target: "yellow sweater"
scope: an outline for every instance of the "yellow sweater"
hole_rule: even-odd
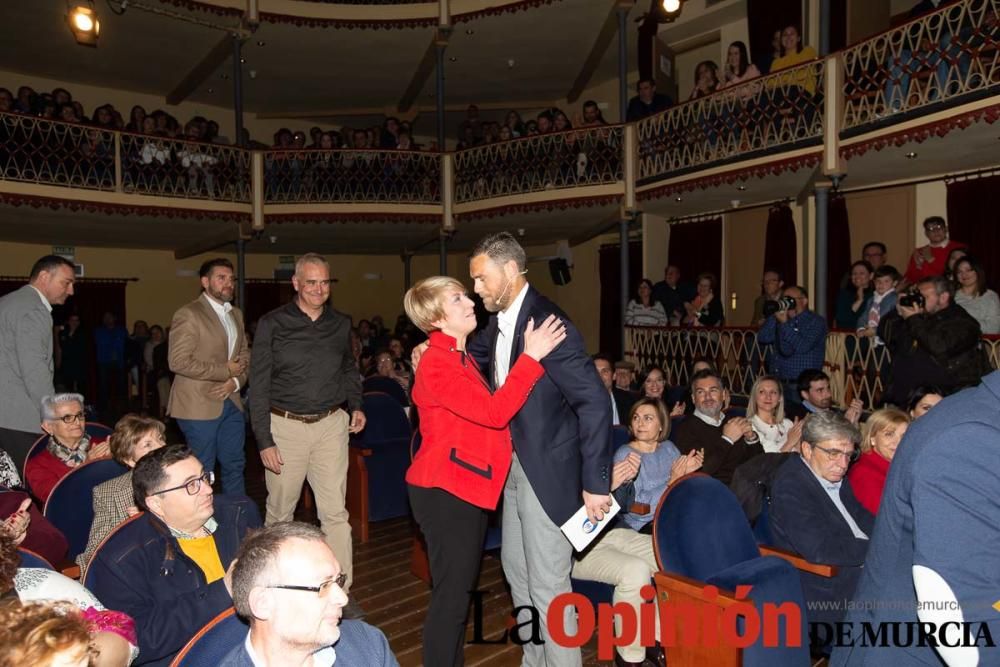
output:
[[[224,577],[225,572],[213,536],[208,536],[197,538],[181,538],[177,540],[182,551],[198,565],[206,577],[206,582],[210,584]]]
[[[806,46],[798,53],[791,52],[774,60],[771,66],[771,73],[797,66],[817,58],[817,53],[812,47]],[[781,86],[797,85],[812,94],[816,93],[816,79],[808,67],[782,77],[778,77],[778,81]]]

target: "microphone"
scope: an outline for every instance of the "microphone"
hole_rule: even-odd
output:
[[[499,307],[503,308],[503,300],[512,282],[512,279],[507,279],[505,286],[497,298],[496,302]],[[526,268],[525,270],[521,271],[515,275],[524,275],[528,272]]]

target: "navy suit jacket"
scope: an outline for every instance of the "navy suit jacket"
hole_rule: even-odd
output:
[[[995,643],[1000,637],[1000,615],[992,606],[1000,595],[1000,497],[1000,372],[992,372],[976,387],[951,395],[910,426],[894,456],[885,485],[871,545],[854,599],[856,603],[846,619],[855,638],[863,634],[861,623],[918,623],[912,567],[919,564],[938,573],[953,591],[974,638],[981,622],[986,624]],[[944,665],[934,648],[915,644],[907,647],[873,647],[859,645],[834,650],[831,666]],[[979,642],[979,665],[1000,665],[997,648],[986,648],[981,638]],[[892,600],[893,606],[875,605],[873,601]]]
[[[583,504],[582,490],[597,494],[609,494],[612,453],[610,400],[592,360],[586,352],[582,336],[566,315],[554,304],[529,285],[515,327],[510,360],[511,367],[524,349],[523,332],[530,317],[538,327],[550,314],[555,314],[566,325],[567,337],[555,350],[541,361],[546,373],[534,387],[523,407],[509,424],[515,452],[532,488],[549,518],[558,526],[571,517]],[[490,386],[495,390],[494,350],[499,331],[496,317],[492,315],[486,329],[478,334],[467,349],[486,374]]]
[[[354,620],[343,620],[340,625],[340,639],[333,645],[336,653],[335,666],[354,667],[399,667],[398,662],[393,654],[383,633],[376,628],[363,622]],[[254,667],[243,641],[233,649],[219,662],[219,667]]]
[[[800,573],[806,602],[851,599],[871,540],[856,538],[844,518],[801,456],[794,456],[784,463],[775,474],[772,491],[770,516],[771,528],[777,546],[796,552],[811,562],[838,566],[838,574],[830,579],[804,572]],[[867,511],[855,497],[849,483],[844,478],[840,487],[840,499],[861,530],[871,538],[875,517]],[[815,609],[809,614],[809,621],[835,622],[844,616],[844,609],[827,610]]]

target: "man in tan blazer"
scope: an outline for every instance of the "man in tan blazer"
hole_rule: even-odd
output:
[[[175,374],[168,405],[168,414],[175,418],[190,447],[196,454],[206,471],[214,470],[217,459],[220,465],[223,493],[244,495],[245,439],[245,421],[239,391],[246,381],[250,356],[241,311],[231,305],[234,293],[234,273],[232,263],[223,257],[203,262],[199,273],[203,292],[198,299],[180,308],[173,316],[169,338],[169,367]]]

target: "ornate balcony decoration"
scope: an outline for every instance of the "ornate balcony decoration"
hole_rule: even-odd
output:
[[[115,132],[75,124],[70,124],[18,114],[0,114],[0,179],[95,190],[115,190]]]
[[[782,148],[820,142],[823,130],[824,61],[817,60],[750,81],[674,107],[663,113],[638,121],[639,160],[638,183],[643,184],[724,162]]]
[[[440,154],[416,151],[339,149],[331,150],[265,151],[265,203],[373,203],[440,204]]]
[[[700,357],[712,360],[734,394],[747,398],[755,378],[766,372],[767,360],[772,353],[770,347],[756,343],[756,329],[734,327],[689,329],[670,327],[626,327],[626,358],[634,362],[640,370],[656,364],[663,369],[670,385],[687,385],[689,370],[694,360]],[[855,398],[860,399],[868,412],[879,405],[886,386],[886,374],[891,364],[891,358],[884,346],[872,346],[868,338],[859,338],[855,333],[835,331],[827,334],[824,370],[830,377],[835,403],[845,406]],[[982,341],[993,368],[1000,368],[1000,336],[986,336]]]
[[[123,192],[147,195],[201,199],[214,199],[244,203],[250,201],[250,152],[236,147],[200,142],[177,140],[123,132],[118,134],[120,145],[120,166]]]
[[[1000,0],[965,0],[947,6],[849,48],[842,53],[844,67],[845,131],[932,106],[957,98],[975,98],[1000,82]]]
[[[582,128],[564,132],[538,135],[480,146],[455,153],[455,202],[462,203],[519,194],[592,185],[612,184],[623,180],[623,125]]]

